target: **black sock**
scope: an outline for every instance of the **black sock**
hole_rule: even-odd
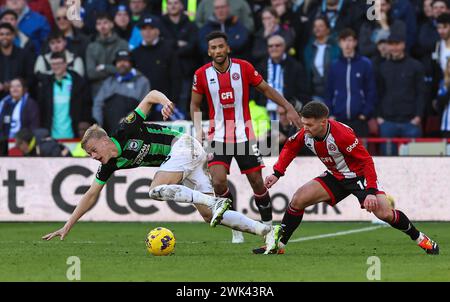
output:
[[[254,196],[255,202],[261,216],[261,218],[263,222],[267,222],[272,221],[272,208],[270,195],[268,190],[266,188],[266,190],[263,194],[259,195],[258,196],[255,192]]]
[[[235,212],[234,199],[234,198],[229,189],[229,187],[226,192],[223,194],[222,195],[218,194],[217,193],[218,197],[227,198],[231,200],[232,201],[231,206],[231,210],[234,210]]]
[[[299,210],[294,208],[289,204],[283,217],[281,224],[283,230],[283,234],[281,239],[280,241],[284,244],[286,245],[295,230],[297,229],[301,222],[303,217],[304,211],[305,210]]]
[[[393,212],[393,221],[389,223],[392,227],[397,229],[405,233],[410,236],[412,240],[416,240],[418,238],[420,234],[419,232],[410,221],[406,215],[402,212],[398,210],[392,210]]]

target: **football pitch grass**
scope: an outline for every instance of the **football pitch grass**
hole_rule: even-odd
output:
[[[382,227],[366,230],[374,225],[370,223],[326,223],[304,222],[292,237],[293,241],[302,237],[307,240],[289,243],[285,255],[253,255],[250,250],[263,242],[259,237],[246,234],[244,244],[231,244],[231,230],[219,226],[214,229],[203,223],[116,223],[84,222],[77,224],[64,242],[56,238],[49,242],[40,240],[41,236],[62,227],[62,223],[1,223],[0,225],[0,281],[67,281],[66,273],[71,264],[66,263],[69,256],[78,256],[81,262],[81,281],[268,281],[367,281],[367,270],[375,263],[367,261],[370,256],[378,256],[381,266],[381,281],[450,281],[450,223],[416,223],[417,227],[439,243],[441,253],[437,256],[427,255],[405,235],[389,227]],[[157,226],[167,227],[174,232],[176,239],[175,255],[156,258],[147,252],[144,240],[147,232]],[[310,238],[326,234],[331,234],[325,238]],[[334,233],[345,234],[339,236]]]

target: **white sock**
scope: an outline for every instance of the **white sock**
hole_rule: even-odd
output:
[[[223,214],[223,218],[221,224],[229,227],[235,230],[263,236],[269,232],[271,228],[264,224],[249,218],[243,214],[232,210],[228,210]]]
[[[149,192],[149,196],[154,199],[158,200],[179,202],[180,203],[191,203],[205,205],[209,207],[216,203],[216,198],[191,189],[187,187],[180,185],[161,185],[154,188]]]

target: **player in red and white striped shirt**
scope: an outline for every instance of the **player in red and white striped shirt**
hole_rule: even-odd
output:
[[[417,230],[404,213],[391,207],[378,183],[373,161],[371,156],[360,142],[351,128],[339,122],[328,119],[329,111],[326,105],[320,102],[309,102],[302,110],[302,122],[304,126],[298,133],[291,137],[282,150],[278,160],[274,167],[274,173],[266,178],[265,184],[267,188],[272,187],[285,172],[287,168],[304,145],[317,155],[327,168],[326,172],[300,187],[294,195],[284,215],[281,225],[274,227],[274,243],[264,248],[255,249],[254,253],[284,253],[284,247],[295,230],[300,225],[306,207],[325,201],[333,206],[351,194],[355,195],[359,200],[361,207],[372,213],[380,219],[388,223],[393,227],[405,233],[429,254],[439,254],[439,248],[436,242]]]
[[[286,109],[288,119],[297,126],[301,127],[300,118],[292,105],[274,89],[267,84],[262,77],[249,62],[228,57],[231,51],[227,41],[227,35],[221,32],[213,32],[206,37],[208,44],[208,54],[212,58],[212,62],[205,65],[197,70],[194,77],[191,102],[191,117],[194,122],[198,139],[202,141],[201,117],[200,106],[205,94],[208,102],[210,123],[208,139],[213,152],[213,157],[208,164],[212,177],[215,193],[221,197],[232,198],[227,182],[227,177],[232,159],[235,158],[242,173],[246,174],[255,195],[255,201],[264,223],[271,224],[272,216],[271,200],[268,191],[264,185],[261,170],[264,166],[261,155],[258,150],[253,131],[249,106],[250,86],[254,87],[268,98]]]

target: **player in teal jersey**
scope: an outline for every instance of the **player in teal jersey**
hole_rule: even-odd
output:
[[[92,158],[101,162],[95,178],[89,189],[83,196],[69,219],[61,229],[43,236],[42,239],[49,240],[58,236],[63,240],[76,222],[92,207],[109,177],[117,170],[134,168],[144,166],[160,167],[151,182],[149,193],[150,197],[157,200],[170,201],[194,204],[206,222],[209,222],[212,227],[221,224],[237,230],[264,236],[271,231],[271,227],[249,218],[238,212],[229,210],[231,203],[230,199],[214,197],[214,192],[210,178],[206,169],[207,155],[202,146],[197,140],[190,136],[160,125],[144,122],[154,104],[163,104],[162,114],[165,120],[170,117],[174,109],[173,103],[163,94],[154,90],[146,96],[135,110],[122,120],[117,131],[110,136],[98,125],[91,126],[86,132],[81,143],[83,148]],[[269,241],[274,238],[265,238]]]

